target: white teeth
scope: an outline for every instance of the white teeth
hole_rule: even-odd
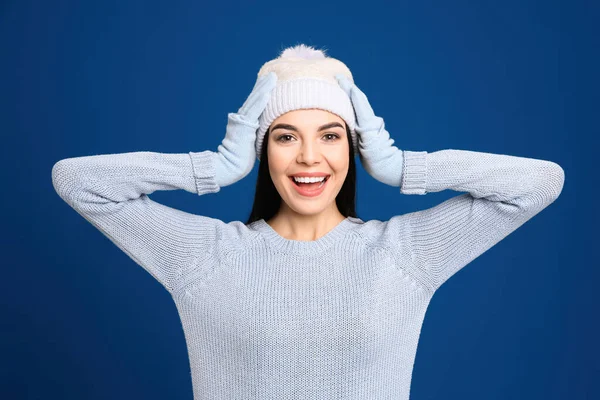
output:
[[[321,182],[325,180],[325,177],[311,177],[313,178],[305,177],[293,177],[293,179],[297,182],[306,183],[310,183]]]

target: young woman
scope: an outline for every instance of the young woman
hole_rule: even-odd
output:
[[[394,146],[381,118],[375,115],[364,93],[354,83],[348,67],[318,50],[299,44],[263,66],[251,94],[237,113],[229,113],[226,135],[218,150],[175,154],[139,152],[70,158],[56,162],[51,175],[58,195],[168,289],[176,304],[186,337],[195,399],[408,399],[415,355],[425,312],[434,292],[451,276],[553,202],[563,189],[564,171],[556,163],[536,159],[461,150],[403,151]],[[251,171],[257,155],[260,161],[255,201],[248,222],[224,222],[210,217],[191,214],[154,202],[149,196],[153,191],[182,189],[202,196],[239,181]],[[355,154],[372,177],[407,194],[424,194],[448,189],[464,192],[430,209],[394,216],[387,221],[358,219],[355,210]]]

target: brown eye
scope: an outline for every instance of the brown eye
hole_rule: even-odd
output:
[[[328,141],[334,141],[340,138],[341,137],[337,134],[331,133],[324,135],[327,136],[333,136],[334,138]]]
[[[292,136],[288,134],[284,134],[280,136],[276,139],[276,141],[281,142],[288,142],[288,140],[282,140],[282,138],[287,137],[292,137]]]

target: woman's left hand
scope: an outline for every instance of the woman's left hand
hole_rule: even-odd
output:
[[[399,187],[401,183],[403,164],[403,152],[393,145],[394,141],[385,128],[384,119],[375,115],[366,95],[351,81],[345,75],[339,74],[335,76],[340,86],[349,96],[356,114],[357,124],[355,130],[358,135],[359,157],[364,168],[372,177],[381,182],[389,185]]]

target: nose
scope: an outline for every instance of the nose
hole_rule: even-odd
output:
[[[319,145],[309,141],[304,141],[301,147],[296,160],[300,163],[311,164],[316,162],[320,160],[322,156],[320,147]]]

